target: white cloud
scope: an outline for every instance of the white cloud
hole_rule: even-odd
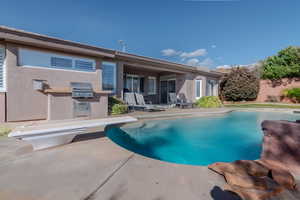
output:
[[[194,58],[190,58],[192,59],[188,59],[186,63],[188,65],[197,67],[202,66],[208,67],[212,66],[214,62],[211,58],[207,58],[202,61],[198,60],[200,59]]]
[[[216,48],[217,46],[216,45],[212,45],[211,48]]]
[[[215,68],[220,69],[229,69],[233,67],[229,65],[221,65],[223,66],[218,66]]]
[[[214,61],[210,58],[207,58],[202,61],[200,62],[199,63],[200,66],[204,66],[208,67],[213,65]]]
[[[191,58],[195,57],[204,56],[207,54],[207,50],[205,49],[197,49],[197,50],[190,52],[182,52],[180,55],[180,57],[184,60],[187,58]]]
[[[205,56],[207,55],[207,50],[205,49],[197,49],[194,51],[188,52],[182,51],[178,51],[174,49],[169,48],[161,51],[162,55],[168,57],[174,57],[181,58],[181,62],[183,62],[188,65],[197,67],[201,66],[205,66],[208,67],[212,65],[213,65],[214,61],[210,58],[205,58],[204,60],[200,61],[198,57]]]
[[[170,49],[165,49],[161,51],[162,55],[165,56],[169,56],[167,57],[173,56],[180,55],[178,54],[182,53],[177,51],[173,49],[168,48]]]
[[[192,66],[198,66],[199,62],[200,62],[199,59],[195,58],[193,58],[188,60],[187,60],[186,64]]]

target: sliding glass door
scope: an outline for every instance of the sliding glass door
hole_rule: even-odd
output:
[[[176,80],[171,79],[169,80],[164,80],[160,81],[160,99],[162,104],[166,104],[169,103],[169,93],[176,93]]]
[[[124,82],[125,92],[129,92],[142,93],[144,92],[144,77],[136,75],[132,75],[126,74],[124,77]]]

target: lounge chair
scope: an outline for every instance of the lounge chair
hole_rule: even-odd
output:
[[[177,102],[177,98],[176,93],[169,93],[169,103],[171,107],[175,107],[178,101]]]
[[[161,111],[165,110],[164,107],[158,105],[146,104],[144,98],[142,94],[136,93],[135,92],[136,101],[138,106],[143,106],[146,108],[143,110],[152,111]]]
[[[177,106],[181,108],[184,108],[193,107],[193,103],[189,102],[185,101],[187,100],[182,99],[178,100],[176,94],[177,93],[169,93],[169,100],[171,104]]]
[[[144,110],[145,108],[146,107],[142,105],[138,105],[135,98],[135,94],[133,93],[124,93],[124,101],[128,106],[130,111],[131,109],[136,110]]]

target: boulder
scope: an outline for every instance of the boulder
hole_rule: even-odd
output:
[[[241,167],[236,165],[233,163],[217,162],[218,163],[214,163],[208,166],[209,169],[216,172],[217,173],[224,176],[225,172],[232,173],[245,174],[246,176],[247,172],[247,171]]]
[[[286,166],[279,162],[272,161],[268,160],[260,160],[259,162],[266,167],[270,169],[270,173],[269,176],[279,184],[289,190],[295,190],[297,189],[296,180],[295,180],[293,175],[292,174]]]
[[[237,160],[239,161],[235,161],[234,164],[239,166],[246,170],[248,174],[252,175],[253,176],[261,177],[264,176],[268,176],[270,170],[268,168],[256,161],[250,160]]]
[[[279,184],[289,190],[296,190],[296,182],[293,176],[289,171],[280,169],[272,169],[271,172],[272,179],[276,181]]]
[[[232,163],[228,163],[220,162],[209,165],[208,168],[222,175],[226,172],[230,173],[234,173],[247,176],[249,174],[255,176],[261,177],[262,176],[267,176],[270,170],[263,165],[255,161],[245,160],[240,160]]]
[[[284,165],[289,166],[296,166],[300,169],[300,123],[285,121],[273,121],[267,120],[262,122],[262,129],[264,134],[263,143],[263,150],[261,156],[261,160],[271,160],[282,163]]]
[[[269,178],[267,177],[258,177],[247,175],[242,175],[225,172],[224,176],[226,181],[229,185],[236,186],[243,188],[262,190],[267,190],[268,188],[267,180],[265,180]]]
[[[278,195],[279,194],[283,191],[283,188],[280,186],[275,184],[272,186],[267,190],[259,190],[250,188],[243,188],[238,186],[225,184],[224,189],[225,191],[229,191],[236,194],[240,197],[245,200],[266,200]]]

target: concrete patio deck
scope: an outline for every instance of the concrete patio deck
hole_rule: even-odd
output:
[[[221,189],[225,181],[222,177],[207,169],[208,167],[183,165],[174,164],[148,158],[128,151],[117,145],[107,138],[103,132],[95,134],[85,135],[77,138],[77,142],[55,148],[32,152],[32,146],[23,141],[16,140],[12,138],[0,138],[0,199],[7,200],[117,200],[180,200],[184,199],[193,200],[235,200],[240,198],[232,194],[225,192]],[[223,114],[233,109],[185,109],[183,110],[173,109],[165,112],[135,112],[129,114],[143,120],[155,119],[159,114],[160,118],[198,116],[210,114]],[[293,200],[300,199],[299,194],[294,194],[290,192],[285,192],[272,200]],[[12,128],[18,124],[10,124]],[[44,121],[33,123],[48,123]],[[300,176],[296,176],[299,183]],[[26,125],[33,122],[27,122],[23,125]],[[291,110],[286,110],[286,112],[291,112]]]
[[[118,200],[180,200],[184,199],[195,200],[234,200],[239,198],[229,193],[222,191],[222,186],[224,182],[223,178],[207,169],[207,167],[183,165],[164,162],[144,157],[125,150],[112,142],[101,133],[99,133],[97,138],[93,139],[76,142],[60,147],[39,151],[32,152],[29,145],[21,141],[17,141],[13,139],[4,139],[0,140],[0,199],[7,200]],[[299,199],[299,197],[290,193],[286,193],[275,199],[290,200]]]

